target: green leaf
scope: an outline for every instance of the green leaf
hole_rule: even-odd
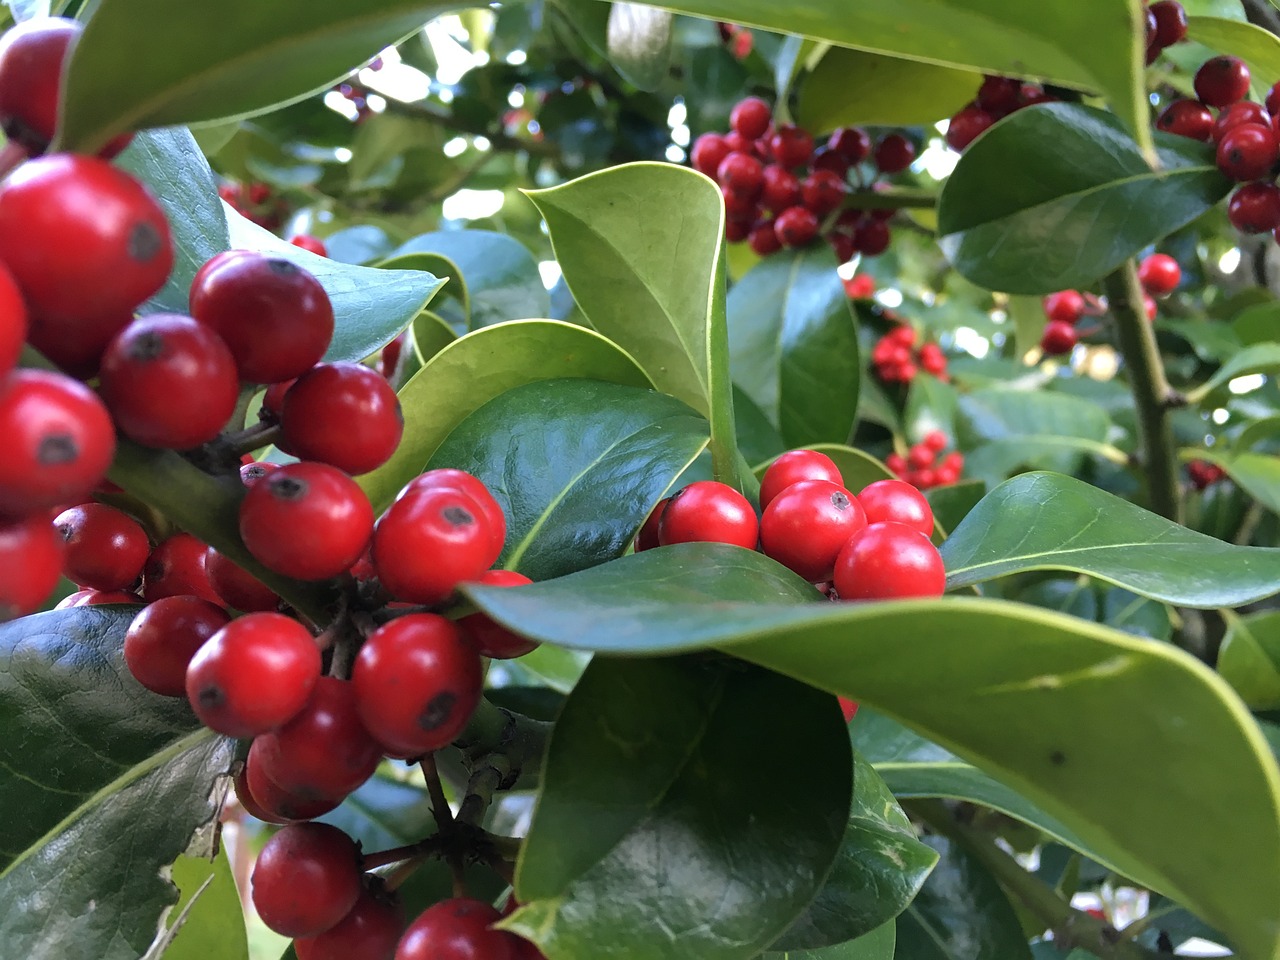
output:
[[[465,332],[471,313],[470,295],[460,269],[452,260],[440,254],[428,253],[409,253],[379,260],[375,265],[382,269],[411,269],[420,270],[433,274],[445,282],[440,292],[444,298],[456,301],[457,307],[461,312],[460,331]],[[437,309],[441,309],[442,305],[437,303]]]
[[[911,823],[880,776],[866,760],[855,754],[853,806],[834,868],[819,893],[800,918],[772,945],[775,950],[815,949],[836,945],[869,934],[892,921],[914,898],[938,859],[936,852],[918,840]]]
[[[623,960],[647,960],[683,956],[709,960],[756,957],[812,899],[832,864],[845,827],[852,776],[844,726],[833,698],[768,671],[690,659],[624,660],[597,658],[569,697],[553,732],[533,821],[517,867],[516,890],[524,906],[504,926],[538,942],[551,960],[608,955]]]
[[[881,55],[843,48],[833,48],[824,55],[802,86],[796,113],[797,123],[817,134],[843,126],[862,124],[900,126],[935,123],[939,118],[951,116],[974,98],[981,80],[976,73],[936,64]]]
[[[125,668],[120,651],[124,633],[136,610],[100,606],[57,611],[15,620],[0,627],[0,721],[6,733],[0,740],[0,790],[6,814],[0,829],[0,957],[4,960],[56,957],[72,960],[137,960],[156,937],[160,917],[178,898],[177,890],[161,875],[189,843],[195,829],[212,823],[217,807],[214,780],[231,765],[231,745],[200,726],[184,701],[160,698],[140,688]]]
[[[707,444],[707,422],[683,403],[665,395],[630,386],[587,379],[542,380],[514,388],[487,403],[460,423],[434,453],[428,466],[460,468],[483,480],[503,509],[507,522],[507,541],[500,563],[535,580],[544,580],[610,560],[624,552],[653,507]]]
[[[1256,303],[1242,310],[1231,319],[1230,331],[1246,346],[1273,341],[1277,322],[1280,321],[1280,302],[1271,301]]]
[[[1265,507],[1274,512],[1280,512],[1280,456],[1248,452],[1231,455],[1226,455],[1202,449],[1195,449],[1193,458],[1206,460],[1219,466],[1227,472],[1234,483]]]
[[[434,15],[457,6],[421,0],[373,0],[355,5],[337,0],[318,0],[305,4],[258,4],[250,0],[233,0],[215,5],[187,4],[176,7],[167,0],[101,0],[71,58],[64,92],[58,148],[92,154],[120,132],[241,116],[304,97],[331,84],[386,47],[415,32]]]
[[[668,76],[671,56],[672,13],[642,3],[614,2],[605,7],[591,0],[557,0],[556,6],[566,13],[590,46],[609,61],[619,74],[641,90],[651,91],[657,89]]]
[[[772,459],[787,449],[787,445],[768,417],[744,391],[734,385],[734,409],[737,444],[745,460],[749,463],[758,463]]]
[[[1280,584],[1280,549],[1237,546],[1204,536],[1071,477],[1031,472],[1007,481],[988,494],[954,531],[941,549],[948,571],[948,589],[956,589],[1014,573],[1035,570],[1067,570],[1092,576],[1162,602],[1191,607],[1236,607],[1275,594]]]
[[[1272,84],[1280,79],[1280,39],[1268,30],[1250,23],[1237,20],[1203,16],[1190,16],[1188,20],[1187,39],[1204,45],[1220,53],[1234,56],[1245,61],[1252,75],[1252,87],[1262,100]]]
[[[613,654],[660,654],[713,647],[880,710],[987,772],[1056,818],[1134,880],[1174,897],[1222,929],[1245,956],[1280,957],[1280,937],[1272,923],[1280,891],[1280,774],[1252,718],[1220,677],[1177,649],[1054,613],[1008,602],[966,598],[857,604],[821,602],[811,587],[759,553],[722,545],[686,544],[651,550],[552,581],[511,589],[468,586],[463,589],[487,614],[541,641]],[[1188,577],[1214,576],[1203,560]]]
[[[1152,171],[1139,148],[1115,115],[1077,104],[1056,103],[1018,111],[996,125],[966,151],[943,188],[938,208],[940,245],[960,274],[982,287],[1014,293],[1037,294],[1089,286],[1148,245],[1188,223],[1217,204],[1233,186],[1217,169],[1210,146],[1166,134],[1155,135],[1161,169]]]
[[[980,480],[961,479],[958,483],[933,488],[925,491],[925,495],[933,511],[938,526],[945,530],[954,529],[977,504],[986,492],[986,484]]]
[[[789,447],[820,443],[845,443],[856,421],[860,364],[856,326],[842,282],[832,265],[830,252],[822,247],[778,253],[763,260],[736,283],[728,295],[730,369],[734,380],[769,417]]]
[[[766,960],[894,960],[896,939],[896,924],[891,922],[855,940],[832,947],[811,951],[802,950],[765,954]]]
[[[1030,960],[1031,952],[1016,913],[998,882],[975,860],[954,844],[942,837],[930,837],[926,842],[940,853],[938,865],[916,899],[899,919],[897,925],[899,956],[920,960]]]
[[[533,256],[522,244],[506,235],[482,230],[458,230],[424,234],[402,244],[388,259],[392,260],[413,253],[433,253],[443,257],[457,267],[465,281],[470,326],[473,330],[505,321],[548,316],[551,310],[550,299]]]
[[[1229,627],[1220,650],[1217,666],[1218,671],[1253,710],[1280,710],[1280,612],[1266,612],[1242,617],[1232,616],[1228,621]]]
[[[472,332],[443,348],[404,386],[399,395],[406,422],[405,433],[393,457],[380,468],[358,479],[378,511],[388,506],[405,483],[420,473],[445,438],[468,416],[490,400],[518,386],[542,380],[571,377],[587,378],[642,388],[652,385],[633,359],[605,337],[576,325],[550,320],[529,320],[506,323]]]
[[[214,860],[182,855],[172,866],[172,878],[182,895],[168,918],[170,927],[191,901],[191,897],[199,891],[199,896],[187,913],[173,941],[163,954],[164,960],[248,960],[248,946],[242,906],[224,847],[220,847]]]
[[[347,264],[313,254],[275,236],[226,207],[231,247],[253,250],[290,260],[314,275],[324,287],[332,302],[335,318],[334,337],[323,358],[325,362],[347,361],[358,362],[369,356],[407,327],[441,287],[444,282],[428,273],[412,270],[384,270]]]
[[[1188,401],[1192,403],[1200,403],[1211,397],[1236,378],[1259,373],[1272,373],[1280,368],[1280,344],[1269,342],[1255,344],[1238,351],[1214,373],[1212,377],[1199,387],[1187,394]]]

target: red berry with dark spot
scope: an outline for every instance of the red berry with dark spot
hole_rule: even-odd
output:
[[[433,614],[411,614],[397,618],[374,631],[361,647],[352,670],[352,682],[361,721],[373,737],[393,756],[414,758],[448,745],[461,733],[478,703],[483,682],[481,656],[452,621]]]
[[[659,547],[658,533],[661,517],[670,498],[660,499],[642,525],[635,538],[635,551],[638,552]]]
[[[1041,348],[1046,355],[1053,356],[1067,354],[1071,352],[1078,342],[1079,336],[1076,330],[1072,325],[1057,321],[1049,321],[1044,328],[1040,344]]]
[[[1232,193],[1227,212],[1229,220],[1234,227],[1244,233],[1265,233],[1280,227],[1280,188],[1271,182],[1257,181],[1241,185]]]
[[[483,613],[475,613],[459,619],[458,625],[481,654],[494,659],[512,659],[525,655],[537,647],[538,643],[503,626]],[[510,587],[526,585],[533,582],[529,578],[515,571],[505,570],[490,570],[474,581],[483,586]]]
[[[815,170],[801,184],[801,191],[804,206],[820,218],[835,210],[840,206],[847,191],[847,187],[843,178],[837,174],[827,170]]]
[[[776,496],[793,484],[808,480],[825,480],[843,488],[843,479],[837,466],[831,458],[819,451],[804,449],[797,449],[783,453],[769,465],[762,477],[759,499],[762,509],[766,509]]]
[[[769,144],[775,162],[786,168],[798,167],[808,163],[813,153],[813,138],[807,131],[794,125],[785,125],[778,128],[770,139]]]
[[[189,534],[179,532],[156,546],[151,552],[144,568],[144,598],[148,603],[170,596],[197,596],[215,604],[221,604],[221,599],[210,583],[206,563],[207,546]]]
[[[874,159],[877,167],[883,172],[891,174],[900,172],[908,168],[915,158],[915,145],[903,135],[896,133],[890,133],[881,138],[876,144],[874,150]]]
[[[392,960],[405,926],[405,920],[398,899],[391,893],[371,890],[368,880],[356,904],[336,926],[316,936],[298,938],[293,942],[297,960]]]
[[[63,539],[45,515],[36,515],[24,520],[14,522],[0,521],[0,622],[33,613],[40,608],[57,586],[61,572]]]
[[[150,553],[150,545],[146,532],[135,520],[119,510],[101,503],[88,502],[62,512],[53,523],[65,541],[64,574],[80,587],[104,591],[122,590],[138,580]]]
[[[835,130],[829,137],[828,146],[843,157],[851,164],[857,164],[863,161],[870,155],[872,144],[870,136],[862,128],[854,127],[846,127]]]
[[[728,155],[717,169],[716,178],[721,186],[748,200],[753,201],[759,196],[763,185],[763,166],[759,160],[748,154],[735,152]]]
[[[805,246],[812,242],[817,236],[819,225],[818,217],[808,208],[801,206],[796,206],[785,210],[779,214],[774,223],[774,228],[778,241],[783,247],[794,248]]]
[[[459,489],[426,487],[412,490],[402,495],[378,521],[373,537],[373,562],[383,585],[398,599],[414,603],[435,604],[447,599],[462,581],[476,579],[491,566],[495,557],[493,528],[482,509],[471,496]]]
[[[251,877],[252,899],[260,917],[269,928],[285,936],[316,936],[336,926],[355,906],[362,892],[359,846],[338,827],[320,823],[287,825],[268,841],[258,856]]]
[[[487,565],[491,566],[501,553],[506,537],[506,522],[502,508],[489,489],[480,479],[464,471],[451,468],[437,468],[425,472],[408,483],[398,495],[397,500],[403,499],[412,492],[428,489],[450,489],[462,491],[477,505],[491,529],[491,545],[492,555]]]
[[[1085,308],[1085,300],[1079,292],[1074,290],[1064,290],[1046,296],[1043,301],[1043,307],[1046,317],[1050,320],[1074,325],[1083,317]]]
[[[764,168],[760,201],[761,205],[769,210],[779,213],[802,202],[801,184],[797,177],[788,170],[776,164],[770,164]]]
[[[500,918],[500,913],[489,904],[470,899],[455,898],[440,902],[429,908],[410,924],[396,951],[395,960],[518,960],[516,949],[520,939],[504,931],[491,928]]]
[[[843,184],[847,175],[850,164],[845,157],[828,146],[824,146],[815,150],[810,165],[812,172],[825,171],[833,173],[840,178]]]
[[[1224,107],[1242,99],[1248,94],[1250,82],[1250,71],[1243,61],[1233,56],[1217,56],[1206,61],[1198,70],[1194,79],[1194,88],[1198,98],[1205,104],[1215,107]]]
[[[737,103],[731,111],[729,121],[733,130],[745,137],[754,140],[764,135],[772,120],[772,110],[765,101],[757,97],[748,97]]]
[[[736,239],[730,236],[731,242],[738,242],[745,237],[754,223],[760,212],[760,205],[755,195],[726,186],[721,189],[727,217],[730,224],[736,221],[745,226],[742,236]]]
[[[928,536],[934,531],[934,516],[929,503],[921,493],[909,484],[899,480],[886,479],[870,484],[857,494],[857,498],[865,513],[868,524],[892,521],[906,525]],[[942,440],[942,446],[925,443],[929,450],[939,450],[946,445],[946,437],[938,432]]]
[[[951,148],[957,151],[962,151],[974,140],[996,122],[996,117],[976,104],[970,104],[951,117],[946,134],[946,141]]]
[[[1200,141],[1207,141],[1211,139],[1215,121],[1211,111],[1202,103],[1195,100],[1184,99],[1173,102],[1162,112],[1156,122],[1157,129],[1168,133]]]
[[[171,596],[152,602],[136,616],[126,633],[123,646],[123,657],[130,672],[141,685],[158,694],[170,697],[184,696],[186,691],[186,673],[191,660],[208,639],[230,622],[231,618],[221,607],[195,596]]]
[[[707,133],[698,137],[691,148],[690,159],[693,167],[700,172],[710,177],[714,178],[720,164],[729,153],[730,149],[723,136],[717,133]]]
[[[941,556],[928,537],[915,528],[896,522],[880,522],[871,524],[852,536],[842,549],[835,563],[833,580],[837,593],[842,600],[874,600],[939,597],[945,591],[946,573]]]
[[[385,463],[395,451],[401,439],[404,423],[398,398],[386,379],[370,369],[357,363],[320,364],[301,376],[285,394],[280,420],[284,443],[295,457],[329,464],[353,475],[366,473]]]
[[[1228,131],[1218,145],[1216,156],[1217,166],[1227,176],[1239,181],[1256,180],[1268,175],[1280,156],[1280,150],[1275,133],[1268,125],[1245,123]]]
[[[1177,261],[1169,255],[1157,253],[1148,256],[1141,261],[1138,272],[1139,279],[1146,292],[1155,297],[1165,296],[1173,292],[1181,281],[1181,270]]]
[[[817,582],[830,578],[836,557],[851,535],[866,526],[867,520],[861,505],[849,492],[837,484],[824,480],[810,480],[792,484],[777,495],[765,509],[760,522],[760,542],[764,553],[807,580]]]
[[[280,823],[311,820],[331,811],[340,805],[345,796],[325,797],[303,797],[285,790],[264,774],[260,744],[263,737],[256,737],[251,743],[241,776],[236,779],[237,793],[249,812],[265,822]],[[252,802],[245,802],[246,797]]]
[[[659,526],[659,543],[664,546],[680,543],[699,542],[714,542],[731,544],[750,549],[755,549],[758,533],[758,520],[755,512],[745,497],[728,485],[714,481],[698,481],[687,486],[672,497],[663,513]]]

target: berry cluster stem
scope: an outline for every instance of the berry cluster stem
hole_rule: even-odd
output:
[[[1120,349],[1129,372],[1130,385],[1138,415],[1139,434],[1151,509],[1176,523],[1180,515],[1177,457],[1169,414],[1171,410],[1185,403],[1185,399],[1171,388],[1167,380],[1152,325],[1146,318],[1142,289],[1134,262],[1131,258],[1101,282],[1115,320]]]

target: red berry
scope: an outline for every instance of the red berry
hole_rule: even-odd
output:
[[[837,697],[846,723],[851,723],[858,710],[859,704],[856,702],[843,697]]]
[[[266,422],[279,423],[282,416],[285,395],[297,381],[297,377],[283,381],[270,384],[264,392],[259,417]]]
[[[1250,71],[1243,61],[1238,58],[1230,56],[1217,56],[1206,61],[1198,70],[1194,79],[1194,89],[1199,99],[1207,105],[1215,107],[1223,107],[1242,99],[1248,94],[1250,80]]]
[[[907,468],[906,459],[899,454],[895,453],[890,453],[885,459],[885,464],[888,469],[896,475],[900,475],[906,472]]]
[[[998,76],[985,76],[975,98],[976,106],[996,117],[1001,117],[1016,110],[1021,105],[1022,83],[1014,78]]]
[[[834,231],[826,234],[825,238],[835,254],[837,263],[844,264],[856,257],[858,252],[853,237],[844,233]]]
[[[785,125],[778,128],[770,139],[769,144],[774,159],[781,167],[794,168],[808,163],[813,151],[813,138],[807,131],[794,125]]]
[[[834,174],[844,183],[850,164],[845,157],[828,146],[824,146],[815,150],[810,165],[811,171],[826,171]]]
[[[833,578],[836,591],[842,600],[875,600],[942,596],[945,589],[946,572],[940,554],[928,538],[917,529],[898,522],[878,522],[871,524],[852,536],[842,549],[836,561]]]
[[[197,596],[215,604],[221,603],[221,599],[210,583],[206,563],[206,545],[188,533],[178,533],[153,548],[144,568],[144,598],[148,603],[170,596]]]
[[[758,148],[758,142],[745,137],[735,131],[730,131],[722,137],[729,153],[743,153],[763,160],[763,158]]]
[[[373,537],[373,561],[382,584],[399,600],[433,605],[447,599],[461,581],[477,579],[496,559],[492,527],[482,509],[470,495],[458,489],[426,487],[412,490],[402,495],[378,521]]]
[[[231,737],[253,737],[282,726],[299,713],[310,698],[320,676],[321,656],[313,638],[299,622],[275,613],[250,613],[229,623],[210,638],[193,657],[187,671],[186,692],[196,714],[205,725],[218,732]]]
[[[1160,0],[1149,7],[1149,12],[1154,16],[1156,24],[1155,43],[1162,49],[1182,41],[1186,38],[1188,27],[1188,18],[1185,10],[1179,0]]]
[[[699,542],[717,542],[737,545],[749,549],[755,549],[758,532],[758,522],[755,512],[745,497],[731,487],[715,481],[698,481],[687,486],[672,497],[663,513],[659,526],[659,542],[664,546],[678,543]]]
[[[251,877],[252,899],[260,917],[269,928],[285,936],[315,936],[337,925],[354,907],[362,892],[359,848],[353,840],[337,827],[319,822],[287,825],[268,841],[258,856]]]
[[[525,655],[537,647],[538,643],[504,627],[483,613],[475,613],[459,619],[458,625],[477,650],[484,656],[496,659],[512,659]],[[515,571],[503,570],[490,570],[473,582],[486,586],[509,587],[526,585],[533,582],[529,578]]]
[[[1044,327],[1040,344],[1042,351],[1047,355],[1054,356],[1070,353],[1078,342],[1079,336],[1075,328],[1069,324],[1050,320]]]
[[[1226,107],[1221,110],[1212,130],[1212,138],[1216,143],[1230,130],[1245,123],[1255,123],[1267,126],[1271,125],[1271,118],[1267,111],[1261,105],[1248,101],[1239,101]]]
[[[191,313],[197,320],[213,328],[229,346],[242,379],[256,383],[274,383],[298,377],[319,362],[332,338],[334,323],[332,306],[326,291],[312,274],[288,260],[241,252],[233,256],[219,257],[197,276],[191,287]]]
[[[783,453],[772,462],[762,476],[759,499],[762,509],[766,509],[775,497],[792,484],[808,480],[826,480],[843,487],[843,479],[837,466],[829,457],[819,451],[804,449],[797,449]]]
[[[276,463],[269,461],[256,461],[241,465],[239,472],[242,484],[247,488],[252,487],[264,477],[270,473],[281,468],[283,464]]]
[[[945,433],[940,430],[932,430],[925,435],[922,442],[929,449],[935,452],[940,452],[945,449],[949,442]]]
[[[838,129],[831,134],[828,142],[828,146],[843,157],[851,164],[859,164],[870,155],[872,143],[870,137],[865,130],[857,127],[846,127]]]
[[[195,596],[171,596],[152,602],[136,616],[126,633],[123,646],[123,656],[129,671],[142,686],[160,695],[172,697],[184,696],[186,691],[186,674],[191,659],[210,637],[229,623],[231,618],[221,607]]]
[[[468,495],[480,509],[491,529],[491,540],[492,556],[488,563],[491,567],[501,553],[506,537],[506,522],[502,508],[485,484],[475,476],[464,471],[450,468],[438,468],[427,471],[410,481],[397,496],[398,501],[412,492],[431,488],[459,490]]]
[[[0,262],[0,378],[2,378],[16,366],[28,333],[28,323],[27,312],[21,293],[9,271]]]
[[[291,244],[307,251],[318,255],[327,257],[327,250],[326,246],[322,240],[314,236],[306,234],[297,234],[289,240]]]
[[[802,202],[801,184],[797,177],[788,170],[776,164],[770,164],[763,169],[762,190],[760,198],[761,205],[767,209],[779,213]]]
[[[208,547],[205,567],[211,586],[226,605],[243,612],[274,611],[279,607],[280,597],[266,585],[212,547]]]
[[[1201,141],[1207,141],[1211,139],[1215,120],[1209,109],[1199,101],[1185,99],[1174,101],[1164,110],[1156,121],[1157,128],[1168,133]]]
[[[266,822],[277,823],[311,820],[335,809],[345,797],[304,798],[286,791],[269,778],[263,771],[260,745],[262,737],[253,739],[245,761],[241,776],[236,778],[235,784],[238,797],[252,815]]]
[[[1273,117],[1280,112],[1280,82],[1278,82],[1271,87],[1266,96],[1265,101],[1265,105],[1267,110]]]
[[[356,363],[320,364],[301,376],[285,394],[280,420],[284,443],[295,457],[329,464],[354,475],[366,473],[385,463],[395,451],[403,432],[403,417],[397,396],[386,380],[371,369]]]
[[[887,334],[886,338],[896,343],[906,347],[913,347],[918,339],[915,330],[911,327],[904,324],[896,327]]]
[[[429,908],[410,924],[396,951],[395,960],[517,960],[516,947],[521,941],[513,935],[490,927],[500,919],[500,913],[489,904],[470,899],[456,898],[440,902]]]
[[[1169,255],[1156,253],[1144,258],[1139,266],[1138,277],[1146,292],[1157,297],[1165,296],[1173,292],[1181,282],[1181,270],[1177,261]]]
[[[747,201],[754,202],[760,195],[763,185],[763,166],[759,160],[749,154],[736,152],[728,154],[717,169],[716,178],[720,185]]]
[[[1247,122],[1228,131],[1218,145],[1216,157],[1218,169],[1234,180],[1245,181],[1260,179],[1269,174],[1280,155],[1276,135],[1269,126]]]
[[[777,235],[775,221],[770,219],[758,222],[751,230],[747,238],[748,243],[755,254],[762,257],[767,256],[783,248]]]
[[[900,172],[908,168],[915,158],[915,145],[902,134],[892,133],[880,138],[874,149],[874,159],[877,167],[883,172],[891,174]]]
[[[432,614],[410,614],[397,618],[374,631],[361,647],[352,670],[352,681],[361,722],[390,755],[412,759],[448,745],[461,733],[478,703],[483,681],[480,655],[451,620]]]
[[[946,141],[951,148],[957,151],[962,151],[974,140],[996,122],[996,117],[975,103],[964,107],[950,119],[946,135]]]
[[[727,217],[725,233],[726,239],[729,243],[740,243],[748,239],[751,231],[755,225],[759,211],[753,207],[752,212],[746,216],[735,216],[731,215]]]
[[[109,414],[97,396],[84,385],[58,373],[19,368],[0,380],[0,436],[4,437],[5,453],[0,459],[0,517],[18,518],[32,515],[62,504],[83,502],[104,477],[115,452],[115,435]]]
[[[917,530],[928,537],[934,531],[934,517],[928,501],[911,485],[900,480],[886,479],[870,484],[857,494],[857,498],[865,513],[868,524],[881,523],[890,521],[903,524]]]
[[[881,254],[888,248],[891,238],[891,232],[887,223],[873,218],[864,218],[858,224],[854,233],[854,242],[860,252],[868,256],[875,256]]]
[[[756,97],[748,97],[736,104],[730,114],[730,124],[733,130],[745,137],[754,140],[764,135],[772,120],[772,110],[764,100]]]
[[[1144,310],[1148,321],[1154,321],[1158,312],[1158,306],[1153,298],[1148,294],[1144,293],[1143,298]]]
[[[146,532],[135,520],[115,508],[97,502],[88,502],[62,512],[53,523],[66,543],[63,568],[67,577],[79,586],[102,591],[122,590],[137,582],[150,553],[150,546]]]
[[[729,153],[730,149],[723,136],[717,133],[707,133],[698,137],[691,148],[690,159],[693,167],[700,172],[710,177],[714,178],[720,164]]]
[[[810,174],[801,184],[801,192],[804,205],[816,215],[822,217],[838,208],[842,202],[847,189],[844,179],[831,171],[817,170]]]
[[[330,929],[313,937],[298,938],[293,943],[298,960],[392,960],[406,923],[399,902],[392,894],[371,892],[368,882],[356,904],[341,922]]]
[[[1074,325],[1083,317],[1086,305],[1083,296],[1076,290],[1064,290],[1046,296],[1043,301],[1043,308],[1046,316],[1049,320]]]
[[[1262,233],[1272,231],[1280,226],[1280,188],[1270,182],[1256,181],[1241,185],[1231,195],[1227,212],[1230,223],[1238,230],[1245,233]]]
[[[866,516],[859,502],[846,490],[837,484],[824,480],[811,480],[792,484],[777,495],[765,510],[760,522],[760,541],[764,553],[810,582],[822,581],[830,578],[837,554],[851,536],[866,525]]]
[[[741,237],[734,238],[727,224],[726,231],[730,236],[731,242],[740,242],[750,230],[762,210],[755,195],[725,185],[721,190],[727,217],[730,224],[736,221],[740,222],[741,230],[732,232],[741,232]]]
[[[170,314],[153,314],[131,323],[112,340],[102,358],[101,393],[120,431],[143,446],[183,450],[196,447],[216,437],[229,420],[235,408],[240,387],[232,353],[213,330],[188,317]]]
[[[785,210],[779,214],[774,223],[774,230],[780,245],[789,248],[801,247],[809,244],[816,238],[819,226],[818,218],[811,210],[802,206],[796,206]]]
[[[40,608],[57,586],[61,572],[63,539],[45,515],[36,515],[25,520],[14,522],[0,521],[0,622],[33,613]]]
[[[658,530],[662,514],[670,499],[669,497],[659,500],[637,533],[635,540],[635,553],[659,547]]]
[[[922,470],[933,465],[935,457],[934,453],[927,445],[922,444],[911,447],[908,453],[907,461],[910,467],[916,470]]]

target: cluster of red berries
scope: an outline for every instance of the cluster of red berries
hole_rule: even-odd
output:
[[[928,432],[921,442],[910,447],[906,458],[894,452],[886,458],[885,464],[898,478],[921,490],[954,484],[959,480],[964,466],[964,456],[958,451],[949,452],[939,464],[937,457],[950,445],[946,434],[938,429]]]
[[[1042,302],[1047,321],[1043,331],[1040,346],[1046,356],[1066,355],[1072,351],[1082,336],[1080,321],[1086,316],[1100,317],[1106,313],[1106,303],[1097,297],[1074,290],[1064,290],[1046,296]],[[1145,257],[1139,265],[1138,276],[1144,291],[1144,310],[1148,321],[1154,321],[1158,312],[1157,298],[1163,298],[1173,293],[1181,282],[1181,268],[1177,261],[1169,255],[1157,253]]]
[[[1190,482],[1197,490],[1202,491],[1213,485],[1226,479],[1228,475],[1223,468],[1209,461],[1199,459],[1190,461],[1187,465],[1187,471]]]
[[[927,341],[917,347],[917,335],[914,329],[903,324],[889,331],[877,341],[872,353],[872,363],[878,379],[886,383],[911,383],[921,369],[942,380],[947,380],[947,360],[941,348],[936,342]]]
[[[657,504],[636,537],[636,551],[686,542],[718,542],[756,549],[813,583],[832,599],[867,600],[941,596],[945,587],[945,571],[941,557],[929,539],[934,527],[932,509],[916,488],[899,480],[879,480],[855,495],[845,488],[840,470],[830,458],[818,451],[799,449],[782,454],[768,467],[761,481],[759,518],[748,500],[730,486],[714,481],[697,481]]]
[[[734,58],[741,61],[747,58],[753,50],[754,42],[752,31],[737,24],[724,22],[717,22],[716,26],[722,43],[726,45]]]
[[[690,159],[694,168],[718,181],[727,213],[726,236],[730,242],[747,241],[754,252],[763,257],[782,249],[808,246],[822,233],[842,264],[860,253],[871,257],[885,251],[890,243],[889,221],[894,209],[842,209],[852,179],[863,189],[875,189],[875,171],[893,175],[907,169],[915,158],[915,144],[900,133],[888,133],[874,142],[865,130],[855,127],[836,129],[825,145],[815,149],[813,136],[797,125],[774,126],[771,106],[758,97],[747,97],[732,109],[728,134],[703,133],[692,146]]]
[[[284,198],[275,193],[267,183],[255,182],[246,185],[231,180],[221,184],[218,189],[219,196],[239,214],[254,223],[272,232],[279,231],[291,212]]]
[[[1018,110],[1041,103],[1055,102],[1056,98],[1049,94],[1038,84],[1002,76],[986,76],[973,100],[950,118],[945,139],[952,149],[962,152],[974,140],[999,120]]]

